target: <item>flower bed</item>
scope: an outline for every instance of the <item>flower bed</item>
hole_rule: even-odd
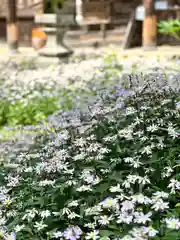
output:
[[[0,228],[2,236],[14,231],[18,240],[31,239],[35,240],[64,239],[70,240],[83,239],[102,239],[145,240],[149,239],[162,240],[180,239],[180,178],[179,161],[180,151],[179,147],[180,126],[179,122],[180,112],[179,78],[172,78],[158,73],[143,75],[131,75],[122,80],[119,76],[114,75],[114,67],[106,72],[106,79],[84,83],[86,90],[81,86],[80,98],[75,101],[68,110],[62,108],[47,119],[49,133],[44,132],[36,136],[32,144],[24,150],[10,147],[5,154],[1,165],[0,178],[0,217]]]

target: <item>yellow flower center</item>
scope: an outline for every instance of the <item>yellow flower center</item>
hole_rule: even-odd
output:
[[[112,205],[113,203],[112,199],[111,199],[107,201],[108,205]]]
[[[176,228],[177,224],[177,222],[176,221],[172,222],[173,229],[174,228]]]
[[[8,235],[8,240],[13,240],[13,236],[12,235]]]
[[[94,238],[94,233],[90,233],[90,238]]]

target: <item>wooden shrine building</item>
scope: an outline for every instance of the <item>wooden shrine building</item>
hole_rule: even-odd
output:
[[[59,4],[59,14],[61,15],[61,19],[67,19],[69,17],[74,19],[74,26],[72,23],[68,30],[65,37],[68,42],[73,46],[78,45],[86,45],[103,42],[108,43],[115,43],[120,45],[122,44],[127,33],[127,28],[130,23],[132,14],[133,12],[139,14],[137,18],[142,14],[137,11],[137,8],[142,6],[143,0],[65,0],[63,6]],[[37,15],[45,18],[54,19],[55,12],[51,4],[52,0],[17,0],[18,17],[20,24],[20,45],[31,46],[31,30]],[[6,34],[6,7],[7,0],[0,0],[0,38],[5,40]],[[142,19],[136,19],[136,24],[134,28],[135,34],[133,37],[133,42],[129,45],[134,46],[141,45],[142,31]],[[161,13],[158,12],[158,20],[172,18],[177,18],[179,13],[178,11],[161,11]],[[180,7],[180,0],[167,0],[169,1],[156,0],[156,2],[167,2],[168,6],[172,7],[176,5]],[[162,36],[163,37],[158,38],[158,44],[168,43],[172,40]]]

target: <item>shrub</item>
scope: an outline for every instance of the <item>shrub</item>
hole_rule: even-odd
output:
[[[158,29],[160,33],[171,36],[178,40],[180,40],[180,21],[178,20],[171,20],[167,21],[161,21],[158,25]]]
[[[42,98],[37,98],[32,101],[28,101],[20,102],[22,101],[17,101],[12,104],[7,101],[1,101],[0,118],[0,125],[2,126],[6,124],[13,125],[26,125],[39,123],[47,118],[47,116],[55,112],[58,108],[57,101],[58,99],[55,97],[46,97]]]
[[[79,109],[68,111],[61,111],[59,115],[49,117],[49,124],[55,128],[51,134],[44,134],[36,138],[35,146],[23,153],[11,151],[7,159],[3,161],[0,174],[1,206],[0,211],[1,219],[0,223],[2,235],[6,232],[16,232],[17,240],[32,239],[91,239],[138,239],[145,240],[150,238],[158,240],[180,239],[180,214],[179,201],[180,179],[179,158],[180,154],[179,145],[180,123],[179,125],[180,109],[179,84],[169,87],[165,81],[154,82],[152,76],[148,82],[146,78],[138,84],[139,78],[135,78],[125,90],[122,85],[117,85],[110,89],[98,89],[98,94],[85,110]]]

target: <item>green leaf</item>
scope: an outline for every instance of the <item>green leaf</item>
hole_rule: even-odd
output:
[[[109,237],[113,235],[114,235],[114,231],[106,230],[100,230],[100,236],[105,237]]]

